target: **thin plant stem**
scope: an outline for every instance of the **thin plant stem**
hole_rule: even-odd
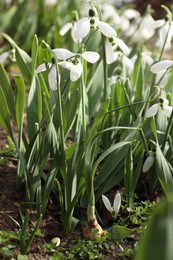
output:
[[[106,101],[107,97],[107,83],[108,73],[107,68],[106,57],[105,42],[105,37],[102,33],[101,40],[102,44],[103,60],[103,69],[104,85],[103,100],[104,101]]]
[[[80,88],[81,90],[81,101],[82,117],[82,130],[84,145],[84,150],[85,152],[86,144],[86,116],[85,101],[85,86],[84,73],[82,73],[81,80]],[[84,66],[84,60],[83,62],[83,68]]]
[[[62,107],[61,92],[58,76],[59,71],[57,67],[57,77],[58,86],[57,90],[58,96],[58,103],[57,101],[58,105],[59,116],[60,126],[60,133],[61,143],[61,147],[63,166],[64,173],[66,174],[66,167],[65,152],[65,145],[64,130],[63,118],[62,111]],[[57,62],[56,65],[57,66]]]

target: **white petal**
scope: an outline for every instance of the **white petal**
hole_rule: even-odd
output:
[[[68,61],[64,61],[57,63],[64,68],[65,68],[70,70],[73,65],[72,62]]]
[[[108,41],[110,40],[106,39],[105,47],[106,53],[106,60],[107,64],[110,64],[114,62],[114,51],[112,47],[112,44]]]
[[[172,107],[165,104],[163,106],[163,110],[166,116],[169,117],[171,116],[172,110],[173,108]]]
[[[76,22],[75,22],[72,27],[71,32],[71,36],[74,42],[75,42],[79,41],[75,38],[76,29],[77,30],[76,26]]]
[[[157,112],[159,107],[159,104],[155,104],[151,106],[146,112],[146,117],[150,117],[154,116]]]
[[[168,99],[164,98],[160,98],[163,100],[163,104],[166,105],[170,104],[169,103]]]
[[[121,197],[120,193],[117,193],[115,196],[113,204],[113,209],[115,213],[115,215],[116,217],[118,213],[121,205]]]
[[[114,37],[114,40],[115,42],[125,55],[128,55],[129,53],[129,49],[125,43],[119,38],[118,37]]]
[[[95,63],[99,60],[100,56],[97,52],[87,51],[83,53],[82,54],[82,58],[86,60],[86,61],[91,63]]]
[[[68,23],[66,24],[60,29],[59,33],[62,37],[63,36],[72,28],[72,23]]]
[[[102,195],[102,200],[105,206],[110,213],[112,213],[112,207],[110,202],[108,198],[104,195]]]
[[[0,63],[3,63],[7,58],[9,54],[8,52],[5,52],[1,54],[0,57]]]
[[[40,73],[41,72],[46,71],[46,66],[44,62],[43,64],[39,65],[36,70],[36,73]]]
[[[55,55],[57,58],[58,59],[60,59],[65,60],[70,58],[76,55],[76,53],[73,53],[67,49],[61,48],[56,48],[58,49],[53,49],[52,51]]]
[[[152,156],[148,156],[143,165],[142,171],[145,173],[148,172],[148,171],[152,166],[154,162],[154,157]]]
[[[128,9],[124,11],[123,16],[127,17],[128,19],[132,19],[140,17],[140,13],[136,10],[132,9]]]
[[[71,81],[75,81],[79,79],[81,75],[83,70],[82,65],[80,62],[76,65],[72,65],[72,67],[70,69],[70,77]]]
[[[74,35],[75,39],[80,40],[84,38],[89,33],[90,29],[90,20],[87,16],[87,18],[83,18],[79,20],[76,24],[76,29],[74,33]]]
[[[156,73],[156,74],[161,72],[167,69],[173,65],[173,61],[169,60],[165,60],[161,61],[156,63],[157,64],[152,65],[150,69],[152,71],[150,72]]]
[[[106,37],[110,38],[116,36],[117,34],[113,27],[109,25],[109,24],[102,21],[97,21],[97,26],[98,24],[99,29],[103,35],[104,34]]]
[[[161,44],[165,44],[164,43],[166,39],[166,44],[170,44],[170,43],[172,39],[172,30],[169,30],[169,25],[170,24],[166,23],[165,26],[163,26],[160,30],[160,38]]]
[[[165,20],[163,19],[161,20],[154,21],[156,22],[153,24],[153,29],[155,29],[161,27],[165,24]]]
[[[57,72],[56,67],[57,66],[53,65],[50,70],[49,74],[48,75],[48,80],[50,89],[54,91],[57,89],[57,83],[58,85],[57,78]]]

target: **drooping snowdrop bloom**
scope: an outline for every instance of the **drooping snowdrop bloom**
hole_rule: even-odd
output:
[[[109,64],[113,63],[116,59],[116,55],[115,51],[118,46],[122,52],[126,55],[130,54],[129,53],[129,49],[125,43],[119,38],[115,36],[114,37],[106,38],[106,42],[105,46],[106,52],[106,60],[107,64]]]
[[[149,151],[149,155],[146,159],[143,165],[142,171],[145,173],[149,171],[149,170],[152,166],[154,163],[154,152],[153,151]]]
[[[172,110],[173,108],[172,107],[167,104],[169,104],[168,100],[164,98],[160,98],[159,103],[157,103],[151,106],[146,112],[146,117],[148,117],[148,118],[153,116],[156,115],[157,111],[158,113],[159,108],[163,111],[166,116],[169,117],[171,116]]]
[[[83,71],[82,63],[82,59],[83,59],[90,63],[95,63],[99,60],[100,56],[97,52],[88,51],[81,53],[83,54],[77,53],[73,53],[66,49],[54,49],[52,51],[58,60],[63,60],[57,63],[59,64],[59,65],[69,70],[70,72],[70,77],[71,81],[75,81],[79,79]]]
[[[120,193],[117,193],[115,196],[114,201],[112,206],[111,203],[109,199],[104,195],[102,195],[102,200],[106,208],[111,214],[114,220],[115,219],[116,219],[117,216],[121,205],[121,197]]]
[[[150,67],[151,72],[155,73],[155,74],[159,73],[164,72],[168,69],[172,67],[170,66],[173,66],[173,61],[169,60],[163,60],[159,62],[158,62],[151,66],[151,69]]]
[[[161,20],[156,20],[154,25],[154,29],[160,28],[159,29],[159,41],[156,43],[157,47],[162,48],[164,43],[165,45],[165,49],[170,49],[171,47],[171,41],[173,37],[173,22],[167,21],[163,19]]]
[[[150,71],[156,74],[157,74],[156,77],[156,82],[160,82],[158,83],[164,85],[166,82],[168,78],[169,74],[169,67],[170,69],[173,65],[173,61],[169,60],[165,60],[158,62],[151,66]]]
[[[133,36],[131,40],[136,42],[140,42],[147,41],[155,34],[155,30],[154,25],[155,25],[155,21],[151,15],[149,14],[145,15],[147,16],[137,18],[136,20],[136,24],[131,24],[131,25],[127,31],[126,35],[130,37],[131,36]]]
[[[91,28],[92,29],[99,29],[101,33],[107,37],[112,37],[117,35],[117,34],[113,27],[107,23],[99,20],[95,15],[95,11],[92,9],[90,9],[89,12],[89,17],[87,17],[83,18],[78,21],[77,21],[76,25],[76,29],[74,33],[74,37],[78,40],[82,40],[83,38],[87,36]]]
[[[60,30],[59,33],[62,37],[63,36],[70,30],[71,30],[71,36],[74,42],[77,42],[77,39],[75,38],[76,24],[77,20],[77,16],[76,12],[73,12],[73,21],[71,22],[66,23]]]
[[[74,42],[77,42],[77,39],[75,37],[76,26],[76,22],[74,21],[72,22],[67,23],[60,29],[59,33],[62,37],[63,36],[70,30],[71,30],[71,36]]]
[[[57,70],[56,64],[54,62],[52,63],[48,63],[46,67],[46,64],[42,64],[37,67],[36,72],[37,73],[39,73],[47,70],[47,69],[49,70],[48,75],[48,80],[49,86],[51,90],[56,91],[58,86],[60,82],[60,75],[58,71]]]

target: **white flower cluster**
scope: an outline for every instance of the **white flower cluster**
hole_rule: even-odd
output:
[[[90,30],[99,30],[101,34],[103,34],[106,38],[105,42],[106,60],[107,64],[112,64],[116,59],[118,55],[114,52],[118,46],[124,55],[129,55],[129,49],[125,43],[121,39],[117,37],[117,33],[112,26],[105,22],[100,20],[96,15],[94,8],[89,10],[89,16],[82,18],[77,21],[74,20],[72,23],[68,23],[63,26],[60,30],[60,35],[65,35],[71,29],[71,34],[73,41],[81,43],[83,39],[89,34]],[[86,51],[82,53],[74,53],[69,50],[62,48],[54,49],[53,48],[52,53],[54,57],[54,63],[42,64],[37,68],[36,72],[39,73],[48,69],[49,71],[48,75],[48,79],[49,85],[51,90],[56,90],[58,82],[60,82],[60,76],[57,70],[57,66],[59,65],[64,68],[70,71],[70,80],[75,81],[79,79],[83,71],[82,59],[90,63],[95,63],[99,60],[100,56],[97,52],[90,51]]]

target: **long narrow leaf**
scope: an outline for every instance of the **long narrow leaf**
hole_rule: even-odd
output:
[[[15,105],[16,121],[18,129],[22,128],[21,127],[22,122],[23,118],[24,109],[25,99],[25,85],[23,79],[19,76],[15,75],[15,77],[14,77],[17,89],[17,92]]]
[[[172,167],[171,169],[161,150],[159,146],[159,144],[157,144],[156,151],[156,168],[158,177],[161,184],[165,192],[168,197],[173,195],[173,186]]]
[[[6,100],[10,113],[14,120],[15,120],[15,108],[14,110],[15,105],[14,96],[10,82],[6,72],[5,71],[5,70],[2,64],[0,62],[0,84],[3,90]]]

